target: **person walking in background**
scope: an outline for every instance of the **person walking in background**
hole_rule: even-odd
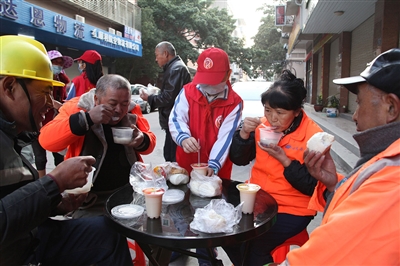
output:
[[[157,95],[149,95],[144,91],[140,91],[140,97],[149,103],[152,109],[158,108],[159,116],[159,122],[161,127],[166,133],[163,151],[165,161],[174,162],[176,161],[176,144],[173,140],[169,131],[168,120],[176,97],[185,84],[189,83],[191,78],[187,67],[180,57],[176,55],[176,51],[174,47],[171,43],[165,41],[158,44],[155,49],[155,59],[158,64],[164,71],[161,88],[161,92]]]
[[[334,162],[329,153],[323,154],[308,150],[304,151],[304,161],[311,175],[319,180],[317,187],[310,202],[310,208],[317,208],[321,211],[325,210],[321,225],[312,232],[309,239],[303,246],[288,253],[286,261],[281,265],[400,265],[400,107],[400,49],[392,49],[377,56],[359,76],[332,80],[334,83],[343,86],[351,92],[357,95],[357,108],[352,117],[356,124],[358,133],[353,136],[360,148],[360,158],[355,167],[346,177],[338,176]]]
[[[80,96],[95,87],[98,80],[103,76],[102,61],[102,57],[97,51],[93,50],[88,50],[83,53],[81,57],[75,59],[73,60],[78,62],[78,69],[81,74],[73,79],[67,97],[67,101],[75,97]]]
[[[48,111],[45,115],[45,119],[43,122],[43,126],[53,119],[66,98],[66,87],[70,80],[63,70],[72,66],[73,62],[72,58],[68,56],[63,56],[59,51],[55,50],[51,50],[47,52],[52,64],[53,75],[53,79],[61,82],[67,85],[63,86],[53,86],[53,108]],[[41,147],[37,139],[32,142],[32,146],[35,157],[35,166],[39,173],[39,177],[45,176],[46,172],[46,167],[47,161],[46,150]],[[62,162],[65,157],[61,154],[53,151],[54,163],[55,167]]]
[[[47,110],[53,107],[52,98],[52,86],[65,86],[61,82],[53,80],[53,74],[50,67],[51,63],[43,44],[30,38],[19,36],[0,36],[0,203],[0,265],[133,265],[126,239],[114,231],[108,218],[104,217],[59,221],[48,218],[55,215],[64,214],[77,208],[86,199],[86,194],[64,196],[60,194],[65,190],[83,186],[95,160],[92,156],[80,156],[66,160],[58,165],[48,174],[39,179],[37,171],[33,167],[20,153],[18,134],[22,132],[38,132],[42,125],[43,117]]]
[[[316,214],[316,210],[308,209],[308,204],[317,182],[309,173],[303,161],[303,152],[306,148],[308,140],[317,132],[322,132],[321,128],[306,115],[302,108],[307,92],[303,82],[288,70],[284,70],[278,80],[273,83],[269,89],[262,93],[261,102],[264,107],[264,118],[246,117],[240,130],[235,132],[230,150],[230,159],[237,165],[247,165],[255,158],[255,162],[251,171],[250,183],[258,184],[262,189],[274,197],[278,204],[278,212],[276,222],[268,232],[254,239],[249,241],[247,260],[243,262],[243,252],[246,245],[229,246],[223,247],[234,265],[262,265],[273,262],[271,251],[291,237],[296,235],[306,228]],[[260,143],[261,139],[259,128],[272,127],[275,132],[281,132],[282,136],[277,144],[271,144],[264,146]]]
[[[93,186],[82,207],[73,213],[74,218],[89,216],[103,215],[104,204],[107,198],[117,189],[129,183],[129,179],[131,167],[136,161],[142,161],[141,154],[148,154],[152,152],[156,144],[156,137],[150,130],[149,123],[143,116],[139,108],[135,108],[131,101],[130,82],[120,75],[110,74],[100,78],[95,88],[80,96],[65,102],[55,119],[42,128],[39,138],[41,145],[46,149],[52,151],[59,151],[68,148],[65,158],[69,158],[81,155],[93,155],[97,160],[94,166],[96,170],[93,177]],[[126,144],[115,144],[111,128],[120,126],[133,128],[130,142]],[[132,107],[136,114],[130,112]]]

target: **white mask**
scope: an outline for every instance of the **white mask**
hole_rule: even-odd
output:
[[[220,83],[215,85],[201,84],[199,84],[199,85],[202,91],[210,95],[215,95],[220,93],[225,90],[226,86],[227,86],[225,82]]]

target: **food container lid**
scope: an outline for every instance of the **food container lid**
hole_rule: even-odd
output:
[[[184,198],[185,193],[181,190],[177,189],[168,189],[164,194],[162,198],[162,202],[166,204],[174,204],[179,202],[183,200]]]
[[[121,219],[129,219],[137,217],[141,215],[144,211],[144,207],[138,205],[130,204],[124,204],[122,205],[118,205],[111,209],[111,214],[115,217]]]

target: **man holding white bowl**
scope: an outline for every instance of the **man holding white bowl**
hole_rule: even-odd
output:
[[[131,102],[130,82],[122,76],[112,74],[101,77],[97,83],[95,88],[79,97],[74,98],[66,102],[60,110],[59,114],[53,121],[42,128],[39,140],[41,144],[46,150],[59,151],[68,148],[66,158],[82,155],[93,155],[96,159],[94,166],[96,170],[93,177],[93,186],[85,202],[81,208],[73,213],[73,217],[94,216],[103,214],[104,202],[114,191],[128,183],[131,166],[137,161],[142,161],[141,154],[148,154],[152,152],[156,143],[156,137],[150,130],[149,122],[143,117],[139,107]],[[130,139],[122,144],[114,141],[112,129],[118,127],[126,127],[130,133]]]

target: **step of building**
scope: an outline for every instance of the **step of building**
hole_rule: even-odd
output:
[[[335,141],[331,148],[331,154],[335,162],[342,168],[343,172],[347,173],[351,171],[354,167],[360,156],[358,144],[356,142],[353,137],[353,134],[357,133],[355,124],[352,120],[350,114],[340,114],[339,117],[327,117],[324,112],[315,112],[312,105],[307,104],[303,107],[309,117],[315,121],[324,131],[335,136]]]

